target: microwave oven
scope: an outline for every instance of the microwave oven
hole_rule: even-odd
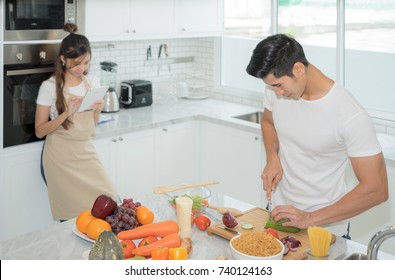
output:
[[[79,26],[79,17],[83,16],[84,12],[84,6],[81,0],[40,0],[36,1],[18,0],[3,0],[4,5],[3,9],[4,17],[2,16],[4,20],[4,41],[44,40],[54,40],[63,39],[67,34],[63,29],[65,23],[75,23],[81,31],[82,26]]]

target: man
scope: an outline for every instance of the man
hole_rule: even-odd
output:
[[[348,219],[361,213],[388,199],[388,186],[386,169],[382,151],[369,115],[347,90],[326,76],[306,59],[302,46],[295,39],[283,34],[276,34],[265,39],[256,46],[247,69],[247,73],[264,81],[267,86],[264,102],[264,110],[261,125],[267,159],[267,163],[262,174],[263,183],[267,198],[272,200],[274,207],[271,214],[275,221],[285,217],[289,221],[283,225],[294,226],[304,229],[310,226],[324,226],[334,234],[348,237]],[[349,160],[359,182],[349,193],[345,184],[345,170]]]

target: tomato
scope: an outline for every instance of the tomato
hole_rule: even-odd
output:
[[[266,233],[271,235],[276,238],[279,239],[279,236],[278,231],[272,228],[268,228],[270,229],[265,229],[264,233],[265,231]]]
[[[139,242],[138,247],[145,246],[150,244],[158,240],[159,239],[155,236],[149,236],[147,237],[146,237]]]
[[[136,210],[137,221],[143,225],[152,223],[154,219],[154,214],[152,210],[145,206],[138,206]]]
[[[120,243],[121,246],[124,253],[124,258],[127,259],[135,256],[132,254],[132,250],[136,248],[136,247],[135,243],[131,240],[122,240]]]
[[[188,255],[187,250],[185,247],[181,247],[177,248],[170,248],[169,250],[169,254],[170,260],[184,260],[188,259]]]
[[[206,215],[200,214],[195,219],[195,223],[196,225],[199,229],[204,231],[205,230],[211,225],[211,221]]]
[[[166,247],[158,247],[160,248],[156,248],[151,251],[151,256],[152,260],[169,260],[169,249]]]

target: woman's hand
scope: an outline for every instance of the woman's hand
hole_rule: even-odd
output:
[[[83,97],[74,97],[70,99],[67,105],[66,113],[67,117],[68,117],[75,113],[79,108],[83,99]]]
[[[104,100],[102,99],[95,101],[94,104],[92,104],[91,108],[96,111],[101,112],[104,107]]]

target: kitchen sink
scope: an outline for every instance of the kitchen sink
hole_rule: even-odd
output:
[[[263,112],[259,111],[257,111],[252,113],[236,116],[234,116],[234,118],[247,121],[252,122],[259,124],[261,123],[261,120]]]
[[[360,253],[354,253],[344,258],[344,260],[367,260],[368,258],[366,254]]]

